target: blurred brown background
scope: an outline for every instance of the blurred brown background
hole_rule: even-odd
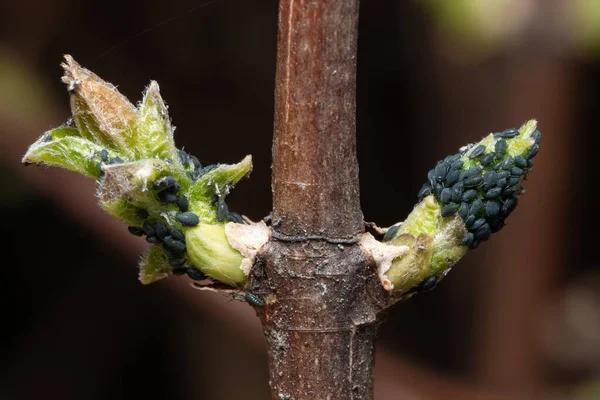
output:
[[[68,95],[59,78],[61,54],[69,53],[136,102],[151,78],[158,81],[176,127],[177,145],[210,162],[235,162],[247,153],[254,156],[254,173],[227,199],[232,209],[258,220],[270,211],[270,161],[277,20],[277,1],[216,0],[208,5],[198,1],[139,1],[5,0],[0,3],[0,210],[3,257],[0,285],[0,399],[268,399],[268,377],[261,329],[249,306],[224,297],[191,289],[186,278],[175,278],[143,288],[137,280],[136,259],[146,244],[95,206],[94,183],[66,171],[22,166],[19,159],[33,139],[69,118]],[[492,131],[521,125],[527,118],[536,117],[544,138],[518,210],[492,242],[467,255],[437,289],[393,308],[381,330],[378,351],[376,387],[378,399],[600,399],[600,270],[597,258],[597,184],[600,180],[596,115],[600,102],[600,0],[399,1],[362,1],[358,61],[358,141],[364,218],[385,227],[407,216],[430,167],[442,157]]]

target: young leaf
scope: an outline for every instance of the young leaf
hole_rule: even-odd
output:
[[[138,117],[136,121],[137,145],[135,149],[138,158],[150,158],[171,159],[175,164],[180,164],[178,153],[173,140],[173,130],[168,115],[168,111],[159,91],[159,85],[154,81],[152,81],[145,92],[140,108]]]
[[[79,136],[77,129],[65,127],[60,127],[47,132],[32,144],[23,158],[23,163],[41,163],[61,167],[84,175],[96,179],[102,174],[97,164],[100,162],[100,154],[102,147],[90,141]]]

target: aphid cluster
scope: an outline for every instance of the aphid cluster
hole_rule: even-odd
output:
[[[439,162],[428,174],[428,181],[420,190],[418,194],[420,199],[432,194],[442,205],[441,216],[450,217],[457,213],[463,220],[467,230],[462,243],[471,248],[477,248],[480,243],[489,239],[491,234],[499,231],[505,224],[505,220],[514,210],[518,203],[517,197],[522,191],[521,183],[533,165],[532,158],[538,153],[541,134],[538,130],[530,136],[535,142],[525,154],[515,155],[507,154],[509,145],[506,141],[519,136],[519,131],[515,129],[509,129],[494,134],[493,152],[482,144],[464,149],[460,153],[447,157]],[[473,165],[466,169],[465,162]]]
[[[217,164],[203,166],[197,157],[187,153],[183,149],[178,152],[180,160],[183,166],[187,169],[186,173],[190,180],[195,181],[197,180],[207,173],[217,168]]]
[[[154,182],[154,187],[157,193],[157,196],[160,202],[166,204],[175,204],[184,214],[189,210],[189,202],[187,198],[184,194],[179,194],[181,187],[180,183],[172,176],[165,176],[158,179]]]
[[[229,209],[224,200],[225,195],[215,195],[211,203],[212,205],[217,207],[217,219],[220,223],[226,219],[230,222],[239,223],[244,223],[243,218],[239,214],[234,212],[230,212]]]
[[[179,150],[179,158],[184,168],[188,169],[186,172],[187,176],[193,181],[195,181],[207,173],[217,168],[217,165],[205,165],[204,167],[197,157],[187,153],[183,150]],[[221,194],[216,194],[212,202],[212,205],[217,207],[217,219],[220,223],[226,219],[230,222],[239,223],[244,223],[244,221],[238,213],[230,212],[229,209],[224,200],[226,193]]]
[[[185,266],[185,257],[186,247],[184,233],[179,229],[168,225],[160,221],[156,222],[149,219],[149,214],[146,210],[138,209],[137,214],[139,217],[146,220],[141,228],[131,226],[127,228],[132,235],[141,236],[146,235],[146,241],[157,245],[162,244],[163,250],[169,259],[169,263],[173,268],[173,274],[178,275],[187,274],[191,278],[195,280],[202,280],[207,278],[205,274],[195,268]],[[197,219],[198,217],[191,213],[179,213],[178,216],[185,214],[191,214]]]

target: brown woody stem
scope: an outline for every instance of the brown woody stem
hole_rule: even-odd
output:
[[[358,0],[280,0],[272,183],[274,207],[273,212],[273,241],[267,245],[252,270],[250,289],[266,298],[267,306],[257,312],[262,319],[269,354],[270,378],[273,399],[303,400],[328,399],[373,399],[374,341],[378,323],[377,315],[387,304],[388,298],[373,268],[373,262],[357,243],[359,235],[365,230],[360,208],[355,129],[355,95]]]
[[[275,100],[275,118],[272,185],[273,191],[273,222],[277,232],[284,235],[322,236],[333,238],[353,238],[364,230],[359,198],[358,167],[356,152],[355,117],[356,52],[357,46],[358,0],[281,0],[280,5]]]

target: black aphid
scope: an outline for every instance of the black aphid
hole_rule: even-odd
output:
[[[161,243],[161,241],[158,237],[154,236],[147,236],[146,239],[147,242],[152,244],[156,244]]]
[[[505,130],[505,131],[494,134],[495,136],[503,138],[513,138],[519,135],[519,131],[516,129],[512,128]]]
[[[466,219],[469,212],[469,206],[467,203],[463,202],[460,205],[458,212],[458,214],[463,220]]]
[[[447,175],[446,178],[445,184],[447,187],[451,187],[452,186],[457,182],[458,182],[460,174],[458,170],[450,170]]]
[[[502,206],[502,213],[506,215],[508,215],[517,207],[518,203],[518,199],[516,198],[509,198]]]
[[[425,183],[421,188],[418,193],[417,197],[420,199],[421,199],[431,194],[431,186],[427,183]]]
[[[527,162],[527,168],[532,168],[533,166],[533,161],[532,159],[528,159]]]
[[[444,181],[448,171],[448,164],[443,162],[442,162],[435,167],[434,172],[434,180],[440,182]]]
[[[506,152],[508,145],[506,141],[502,139],[501,139],[496,142],[495,147],[495,153],[496,157],[498,160],[502,159],[502,158]]]
[[[165,236],[164,241],[165,246],[177,253],[182,253],[186,251],[186,244],[170,236]]]
[[[124,163],[124,159],[123,161],[120,157],[113,157],[115,158],[110,158],[108,163],[112,165]]]
[[[473,202],[470,207],[469,214],[474,216],[479,217],[483,210],[484,206],[483,201],[479,199],[478,199],[474,201]]]
[[[486,221],[484,218],[480,218],[476,220],[471,227],[470,230],[474,231],[478,229],[486,223]]]
[[[501,194],[503,190],[504,189],[500,188],[496,187],[487,191],[485,194],[485,198],[488,199],[494,199],[498,198]]]
[[[162,240],[164,240],[167,235],[168,237],[168,231],[167,227],[164,223],[160,222],[158,222],[155,226],[155,230],[156,236],[157,236]]]
[[[488,240],[491,234],[491,230],[489,224],[485,223],[480,228],[473,232],[475,240],[484,241]]]
[[[163,248],[164,253],[166,254],[169,259],[174,259],[181,258],[182,256],[182,254],[174,251],[163,242],[162,246]]]
[[[52,135],[48,133],[49,134],[44,135],[44,138],[43,136],[42,142],[49,142],[53,140]]]
[[[153,226],[147,221],[145,221],[143,226],[142,229],[146,235],[150,236],[154,236],[155,235],[155,231]]]
[[[488,217],[493,218],[491,217],[496,217],[499,215],[501,207],[500,203],[496,201],[489,201],[486,203],[485,210],[485,215]]]
[[[450,202],[451,198],[451,189],[449,188],[444,188],[441,193],[440,197],[440,201],[445,204]]]
[[[440,183],[434,183],[433,188],[433,192],[437,199],[438,197],[438,200],[441,196],[441,193],[444,188],[444,186]]]
[[[220,202],[217,206],[217,220],[220,222],[224,220],[228,212],[229,212],[228,207],[225,202]]]
[[[499,179],[496,185],[497,187],[501,188],[505,188],[508,184],[508,182],[506,178],[501,178],[503,179]]]
[[[486,149],[486,146],[482,144],[481,144],[477,146],[471,151],[471,152],[468,157],[470,159],[474,159],[479,157],[482,156]]]
[[[527,164],[527,160],[522,156],[518,155],[514,157],[514,163],[516,167],[521,168],[526,168]]]
[[[512,155],[508,154],[505,158],[499,165],[499,169],[500,168],[504,170],[510,170],[513,166],[513,159]]]
[[[525,174],[525,170],[518,167],[512,167],[510,171],[512,176],[520,176]]]
[[[480,166],[474,166],[460,173],[460,180],[465,180],[470,178],[480,173],[482,169]]]
[[[451,168],[455,170],[459,170],[463,168],[464,164],[464,162],[460,160],[456,160],[458,161],[454,161],[451,165]]]
[[[176,181],[170,187],[165,190],[171,193],[176,194],[180,191],[181,187],[180,183]]]
[[[538,153],[539,149],[539,145],[536,143],[531,147],[527,153],[526,158],[529,159],[533,158]]]
[[[164,176],[154,181],[154,188],[159,191],[163,191],[168,188],[173,186],[175,182],[176,182],[174,177],[172,176]]]
[[[510,177],[507,182],[507,186],[512,186],[516,185],[521,182],[521,177],[519,176],[512,176],[514,177]]]
[[[495,154],[493,153],[489,153],[484,155],[480,158],[480,163],[485,166],[486,166],[492,163],[495,157]]]
[[[173,237],[175,239],[180,241],[185,242],[185,237],[182,231],[176,228],[171,228],[169,231],[169,235]]]
[[[459,210],[460,206],[459,204],[453,203],[449,203],[442,208],[441,213],[442,217],[448,217],[454,214]]]
[[[451,193],[451,201],[455,203],[460,203],[462,199],[464,188],[464,186],[461,181],[453,186]]]
[[[510,197],[514,196],[517,191],[518,185],[514,186],[509,186],[503,190],[502,195],[506,197]]]
[[[469,178],[464,181],[464,187],[467,188],[477,187],[483,183],[483,177],[480,175],[476,175]]]
[[[189,202],[186,196],[184,195],[180,195],[176,197],[178,198],[177,199],[176,203],[179,208],[182,212],[184,212],[188,211],[189,207]]]
[[[142,236],[144,232],[139,228],[138,227],[130,226],[128,227],[128,231],[132,234],[136,236]]]
[[[499,171],[497,174],[498,179],[506,179],[510,177],[510,172],[508,171]]]
[[[477,218],[475,216],[471,215],[469,215],[465,221],[465,225],[467,229],[471,229],[473,225]]]
[[[473,189],[472,189],[465,191],[462,197],[462,201],[470,203],[470,202],[476,198],[478,194],[477,190]]]
[[[493,171],[487,171],[483,176],[484,187],[482,188],[485,190],[496,186],[498,180],[498,176],[497,172]]]
[[[450,155],[445,158],[444,161],[445,162],[449,164],[451,164],[456,161],[461,157],[461,154],[453,154],[455,155]]]
[[[474,236],[473,233],[469,232],[467,232],[464,237],[462,243],[462,244],[470,247],[472,244],[474,240]]]
[[[500,219],[501,220],[496,220],[489,222],[491,231],[493,233],[495,233],[499,231],[503,228],[505,224],[504,220]]]
[[[207,276],[201,271],[193,267],[188,267],[190,268],[187,268],[186,272],[189,278],[193,280],[203,280],[207,279]]]
[[[169,204],[173,204],[177,202],[177,197],[175,194],[165,191],[161,191],[163,192],[159,192],[158,196],[159,200],[163,203]]]
[[[141,218],[142,219],[147,219],[149,217],[149,213],[144,209],[137,209],[136,212],[137,216]]]
[[[387,241],[393,238],[400,228],[400,226],[399,225],[395,225],[388,228],[388,229],[383,237],[382,241]]]
[[[189,268],[184,267],[182,267],[177,268],[173,268],[172,272],[174,276],[175,275],[183,275],[187,273],[187,269]]]
[[[169,264],[174,267],[179,267],[184,265],[185,263],[185,259],[183,258],[174,258],[169,260]]]
[[[432,290],[435,286],[437,282],[437,279],[435,275],[429,277],[424,280],[417,286],[417,290],[418,292],[422,292]]]
[[[100,157],[103,162],[108,162],[109,158],[109,154],[107,150],[106,149],[102,149],[100,153]]]
[[[228,212],[226,216],[226,218],[229,222],[238,223],[242,224],[244,221],[240,214],[233,212]]]
[[[434,179],[435,173],[435,169],[431,169],[428,173],[427,176],[429,181],[432,182]]]
[[[191,212],[182,212],[184,213],[180,213],[176,214],[176,220],[180,222],[182,225],[187,226],[194,226],[198,225],[200,221],[198,216],[195,214]]]
[[[530,137],[536,141],[536,143],[540,141],[541,137],[542,136],[540,131],[538,130],[536,130]]]
[[[252,306],[261,308],[265,306],[265,303],[263,299],[259,296],[258,295],[248,291],[248,292],[245,293],[245,300]]]
[[[178,151],[180,161],[183,166],[188,166],[189,162],[189,158],[187,153],[183,150],[179,150],[179,153]]]

